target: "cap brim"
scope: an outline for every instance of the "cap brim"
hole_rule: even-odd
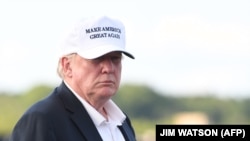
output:
[[[77,51],[78,54],[82,57],[86,59],[94,59],[102,56],[108,53],[116,51],[120,51],[121,52],[127,56],[132,59],[135,59],[135,57],[130,53],[124,49],[123,49],[120,47],[115,46],[111,45],[104,45],[102,46],[98,46],[91,49],[89,49],[81,51]]]

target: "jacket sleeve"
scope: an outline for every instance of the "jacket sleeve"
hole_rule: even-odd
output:
[[[36,112],[31,113],[25,114],[24,114],[18,122],[14,128],[12,133],[10,137],[10,141],[56,141],[54,133],[52,129],[52,123],[49,122],[44,114]]]

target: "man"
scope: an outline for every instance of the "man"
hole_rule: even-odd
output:
[[[9,140],[12,141],[103,141],[136,141],[134,130],[129,119],[110,98],[116,94],[120,84],[122,66],[121,62],[123,53],[134,60],[134,56],[125,50],[125,29],[123,24],[118,20],[104,16],[102,17],[95,17],[78,22],[65,38],[60,46],[61,51],[58,66],[58,74],[63,80],[60,86],[56,88],[49,96],[33,105],[21,118],[16,125]]]

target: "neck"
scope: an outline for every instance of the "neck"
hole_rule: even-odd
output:
[[[98,111],[100,114],[104,116],[107,121],[108,121],[108,115],[104,107],[99,110]]]

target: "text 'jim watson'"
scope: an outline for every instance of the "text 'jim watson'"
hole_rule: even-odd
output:
[[[178,128],[180,129],[162,129],[162,132],[159,133],[160,136],[208,136],[210,137],[215,136],[219,137],[218,136],[222,137],[229,136],[242,136],[243,134],[243,138],[245,136],[244,133],[245,133],[243,129],[220,129],[222,130],[214,129],[188,129]],[[177,132],[175,131],[177,130]]]

